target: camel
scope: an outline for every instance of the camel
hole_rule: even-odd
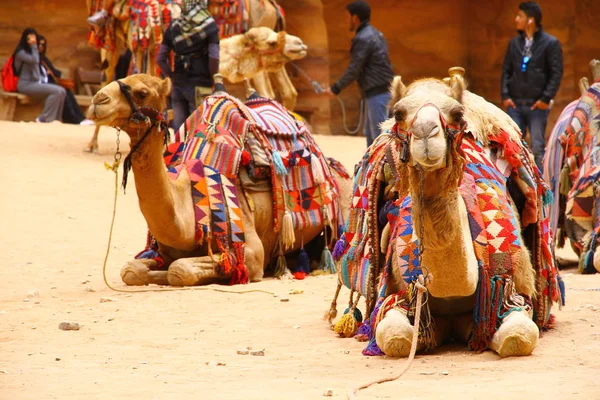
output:
[[[248,78],[253,78],[263,72],[276,72],[284,68],[284,64],[292,60],[297,60],[305,57],[307,48],[299,37],[290,35],[283,31],[276,32],[266,27],[250,28],[245,34],[235,35],[220,41],[219,73],[229,81],[233,83],[241,82]]]
[[[224,281],[232,278],[233,271],[223,271],[219,263],[230,258],[232,254],[224,254],[209,237],[200,244],[196,224],[196,211],[192,196],[193,192],[191,174],[184,167],[176,179],[169,178],[163,158],[164,136],[160,129],[160,110],[164,110],[171,87],[170,80],[139,74],[106,85],[94,96],[87,114],[96,124],[119,127],[129,135],[131,144],[130,160],[141,211],[153,236],[158,243],[158,252],[165,267],[160,269],[156,259],[136,259],[127,263],[120,272],[123,280],[127,285],[166,284],[177,286],[200,285]],[[277,249],[283,239],[274,229],[273,186],[269,177],[256,181],[248,178],[249,170],[241,161],[235,185],[238,195],[240,215],[244,225],[245,247],[242,254],[236,254],[237,262],[245,260],[247,278],[240,281],[256,282],[263,278],[264,270],[277,253]],[[287,235],[287,253],[297,250],[323,232],[325,223],[335,225],[337,217],[331,215],[328,222],[300,229],[294,226],[291,238]],[[342,201],[349,198],[350,182],[348,176],[342,177],[332,168],[333,190],[338,193],[332,201],[341,202],[342,211],[348,207]],[[228,103],[219,110],[232,106],[244,108],[243,103],[220,91],[206,99],[197,113],[217,101]],[[226,117],[221,116],[215,123],[227,123]],[[312,140],[312,136],[303,134],[303,140]],[[153,121],[149,126],[145,120]]]
[[[598,175],[600,147],[598,145],[600,138],[600,125],[596,122],[600,114],[600,61],[592,60],[589,64],[593,81],[591,85],[586,77],[581,78],[579,85],[581,97],[567,105],[560,115],[550,135],[544,160],[544,177],[550,184],[556,200],[551,211],[551,228],[554,234],[557,247],[563,248],[568,236],[572,248],[579,255],[579,270],[583,273],[593,273],[600,272],[600,251],[596,251],[600,240],[600,213]]]
[[[519,181],[517,170],[529,170],[528,180],[544,187],[540,177],[534,172],[532,154],[522,145],[518,128],[507,114],[482,98],[466,90],[462,67],[450,68],[450,78],[445,80],[429,78],[418,80],[406,87],[399,76],[392,82],[392,109],[395,117],[382,124],[384,133],[370,148],[355,174],[354,201],[348,219],[356,221],[356,228],[349,226],[336,246],[333,257],[342,259],[341,282],[367,299],[367,314],[371,318],[356,332],[356,324],[350,324],[349,320],[362,318],[356,308],[358,301],[351,298],[348,312],[335,324],[334,331],[343,336],[372,340],[362,354],[407,357],[411,350],[416,299],[419,294],[416,274],[422,272],[427,294],[419,328],[418,351],[430,350],[451,336],[468,343],[475,350],[493,349],[501,357],[530,355],[536,346],[540,329],[550,323],[548,295],[555,301],[559,300],[558,277],[542,227],[547,223],[541,198],[512,198],[506,184],[509,176],[514,183]],[[542,244],[544,259],[534,245],[530,255],[531,241]],[[382,211],[388,221],[380,233]],[[335,299],[328,320],[335,316]],[[496,268],[489,268],[494,259],[500,261]],[[508,251],[497,258],[500,247]],[[550,276],[547,283],[540,270]],[[376,306],[373,296],[380,296]],[[551,287],[551,296],[544,292]]]

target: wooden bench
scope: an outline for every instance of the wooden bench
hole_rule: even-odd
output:
[[[14,121],[29,120],[33,120],[43,110],[43,102],[36,100],[29,96],[19,93],[0,90],[0,120]],[[92,96],[84,95],[75,95],[78,104],[84,111],[91,104]]]

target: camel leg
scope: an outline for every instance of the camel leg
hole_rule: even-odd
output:
[[[97,154],[98,152],[98,138],[100,127],[98,124],[95,128],[94,133],[88,144],[84,149],[85,152],[88,152]]]
[[[521,356],[530,355],[536,346],[539,335],[539,330],[537,326],[531,319],[525,311],[513,311],[504,318],[500,327],[493,336],[490,346],[491,349],[497,352],[500,357]]]
[[[289,110],[293,110],[295,106],[298,95],[297,91],[293,85],[289,77],[285,68],[285,67],[278,71],[269,74],[269,75],[278,91],[281,98],[281,102],[285,108]]]
[[[261,72],[254,76],[253,79],[254,88],[260,96],[275,99],[275,94],[272,87],[269,79],[267,73]]]
[[[123,282],[130,286],[138,286],[147,285],[151,283],[161,285],[168,285],[167,276],[167,271],[151,271],[150,268],[154,267],[158,264],[154,259],[135,259],[127,262],[123,267],[120,274]]]

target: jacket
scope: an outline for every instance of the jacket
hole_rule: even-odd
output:
[[[14,65],[14,70],[19,76],[19,81],[39,83],[41,78],[40,63],[40,58],[37,45],[35,44],[31,46],[32,53],[27,53],[24,49],[20,50],[15,54]]]
[[[562,52],[560,42],[553,36],[543,31],[540,26],[534,35],[531,50],[531,57],[524,72],[522,71],[523,51],[525,44],[525,35],[522,31],[509,42],[502,69],[501,90],[502,101],[508,98],[533,104],[537,99],[547,103],[555,97],[559,87],[563,72]]]
[[[368,21],[365,21],[360,24],[352,41],[351,50],[351,61],[347,69],[343,75],[336,83],[331,86],[331,91],[336,95],[356,80],[365,99],[388,91],[391,82],[394,76],[391,63],[389,57],[387,43],[382,33],[370,25]]]

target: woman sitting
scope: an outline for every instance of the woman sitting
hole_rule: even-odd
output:
[[[38,49],[37,34],[35,30],[31,28],[27,28],[23,32],[20,40],[14,52],[14,63],[13,67],[19,77],[17,88],[17,92],[21,93],[40,100],[45,99],[44,108],[41,114],[36,118],[36,122],[51,122],[55,120],[61,120],[66,96],[66,90],[58,85],[48,83],[46,84],[42,83],[42,71]]]
[[[62,117],[62,121],[65,123],[87,125],[94,125],[93,121],[86,119],[83,114],[72,91],[66,88],[66,94]],[[61,78],[62,73],[54,67],[50,60],[46,57],[47,41],[44,36],[38,35],[38,47],[42,69],[42,83],[58,84],[58,79]]]

